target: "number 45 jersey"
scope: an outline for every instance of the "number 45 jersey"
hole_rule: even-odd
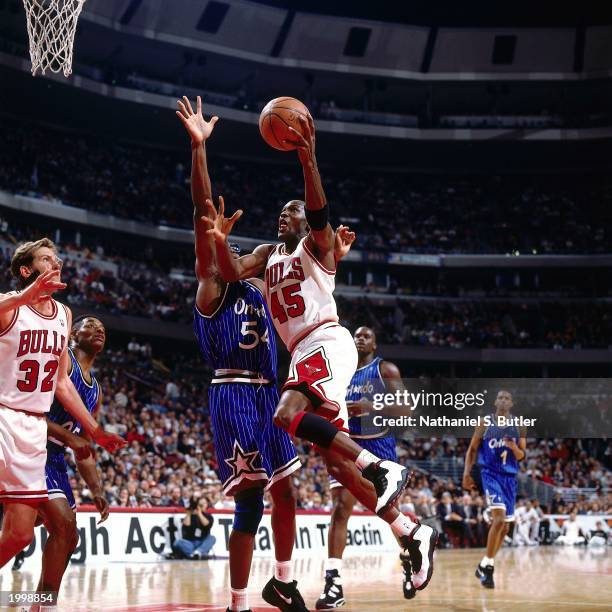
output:
[[[215,371],[213,382],[250,382],[255,378],[271,382],[276,381],[277,356],[274,332],[264,298],[259,289],[247,281],[240,281],[231,283],[227,283],[220,303],[216,311],[210,315],[203,315],[195,305],[194,310],[194,331],[202,354],[205,360]]]
[[[335,284],[335,271],[327,270],[315,257],[306,244],[307,238],[303,238],[292,253],[287,253],[284,243],[277,245],[269,256],[265,273],[265,288],[267,300],[276,330],[291,353],[298,343],[316,328],[327,323],[338,323],[338,318],[336,305],[333,295]]]

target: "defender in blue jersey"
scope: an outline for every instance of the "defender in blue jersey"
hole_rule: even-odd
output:
[[[65,456],[67,446],[75,453],[78,471],[85,480],[103,522],[109,515],[109,505],[103,494],[91,442],[82,430],[82,425],[55,399],[47,416],[48,435],[47,460],[45,470],[49,500],[40,504],[38,508],[39,516],[49,534],[43,550],[41,578],[38,587],[39,591],[59,591],[67,564],[78,543],[78,535],[75,516],[76,506],[70,484]],[[102,399],[98,382],[92,374],[91,369],[98,354],[103,350],[106,336],[103,323],[94,316],[86,315],[74,319],[68,351],[70,359],[69,377],[90,414],[95,416],[99,409]],[[24,558],[17,556],[16,561],[20,567]]]
[[[384,460],[397,461],[396,446],[395,440],[385,429],[365,429],[362,417],[372,411],[372,401],[375,394],[395,391],[404,389],[400,372],[396,365],[377,356],[376,335],[371,328],[363,326],[357,329],[353,336],[358,355],[358,365],[346,393],[347,406],[350,416],[348,424],[351,437],[357,439],[360,446]],[[330,475],[330,485],[333,507],[328,536],[328,558],[325,569],[325,586],[316,604],[316,609],[328,609],[343,606],[345,602],[341,578],[342,557],[346,545],[348,521],[352,513],[356,499],[350,491]],[[412,582],[412,568],[409,556],[401,554],[401,558],[404,571],[403,590],[405,598],[410,599],[417,594]],[[416,522],[416,518],[413,514],[410,518]]]
[[[525,458],[526,439],[516,426],[499,427],[497,417],[509,417],[513,406],[513,396],[508,390],[499,390],[495,402],[496,411],[494,415],[489,415],[489,424],[477,427],[467,450],[464,468],[463,487],[469,491],[477,487],[471,475],[472,469],[476,463],[479,469],[484,494],[491,512],[491,524],[487,539],[487,551],[475,573],[485,588],[494,588],[494,557],[501,548],[508,531],[508,523],[514,520],[514,511],[517,489],[516,475],[519,470],[518,462]]]
[[[308,612],[293,576],[291,560],[295,536],[296,495],[290,475],[300,467],[300,461],[288,434],[273,424],[273,416],[279,399],[276,376],[277,361],[274,329],[257,278],[228,284],[222,280],[217,268],[213,240],[206,232],[207,201],[213,197],[207,167],[205,142],[212,133],[217,117],[205,122],[201,108],[201,99],[197,97],[197,112],[193,112],[188,99],[184,96],[176,113],[192,139],[192,172],[191,179],[194,219],[197,289],[194,311],[194,330],[203,358],[215,370],[209,389],[209,406],[218,463],[218,472],[225,493],[235,498],[235,517],[229,541],[231,601],[228,610],[242,612],[249,611],[247,589],[255,538],[262,515],[264,490],[269,490],[273,501],[272,520],[276,558],[275,575],[264,588],[263,599],[285,611]],[[229,230],[241,213],[237,213],[227,221]]]

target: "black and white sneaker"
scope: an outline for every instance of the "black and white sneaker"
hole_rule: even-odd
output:
[[[262,596],[265,601],[271,605],[276,607],[283,612],[308,612],[303,598],[297,588],[297,581],[293,581],[289,583],[282,582],[273,577],[265,586],[262,592]]]
[[[381,461],[368,465],[362,472],[363,477],[370,481],[374,486],[378,498],[375,511],[379,515],[383,513],[396,502],[408,484],[409,470],[394,462],[386,460]]]
[[[19,571],[23,564],[25,559],[25,553],[23,550],[18,553],[14,556],[14,561],[11,568],[12,571]]]
[[[403,574],[403,594],[405,599],[413,599],[416,595],[416,590],[412,581],[412,568],[409,551],[402,551],[400,554],[400,560],[402,564]]]
[[[338,608],[345,605],[346,601],[343,595],[343,591],[338,570],[327,570],[326,572],[324,589],[316,603],[316,610],[322,610]]]
[[[240,611],[243,612],[252,612],[252,610],[251,609],[247,609],[247,610]],[[232,612],[229,607],[226,610],[226,612]]]
[[[477,567],[475,574],[480,581],[482,586],[491,589],[495,588],[493,576],[494,572],[494,566],[490,565],[484,566],[484,567],[479,564]]]
[[[438,532],[434,529],[426,525],[420,524],[414,531],[410,537],[406,536],[402,536],[400,540],[405,550],[409,554],[412,566],[412,582],[416,590],[423,590],[429,583],[433,574],[433,560],[435,547],[438,539]]]

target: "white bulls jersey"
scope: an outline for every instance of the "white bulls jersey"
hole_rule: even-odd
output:
[[[41,314],[30,306],[22,306],[17,309],[7,329],[0,332],[0,405],[14,409],[37,413],[45,413],[49,411],[54,395],[60,358],[69,336],[67,311],[63,305],[52,299],[53,313],[48,316]]]
[[[284,244],[277,245],[271,253],[268,260],[265,273],[265,297],[276,329],[288,349],[292,351],[299,341],[320,325],[327,322],[338,322],[337,308],[333,295],[335,284],[335,272],[326,270],[306,245],[306,238],[303,238],[293,253],[287,253]]]

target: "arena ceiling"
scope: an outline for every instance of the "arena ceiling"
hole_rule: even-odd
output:
[[[454,0],[379,0],[375,2],[368,0],[252,0],[257,3],[304,12],[418,25],[455,26],[552,26],[601,25],[612,23],[612,6],[607,2],[588,0],[581,2],[552,2],[548,0],[508,2],[495,1],[461,2]]]

